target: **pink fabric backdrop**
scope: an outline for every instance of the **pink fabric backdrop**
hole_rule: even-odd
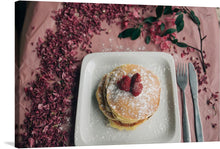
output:
[[[34,79],[32,72],[33,71],[34,73],[39,64],[39,60],[33,51],[36,47],[31,44],[37,41],[39,36],[43,38],[45,34],[45,30],[49,28],[55,30],[55,25],[50,16],[53,14],[50,12],[63,6],[59,3],[32,2],[29,6],[27,12],[27,16],[24,23],[23,32],[21,39],[21,45],[20,49],[21,53],[20,58],[20,66],[17,71],[19,75],[18,93],[16,97],[16,104],[18,112],[16,116],[19,117],[16,122],[21,124],[24,118],[25,107],[28,107],[29,104],[22,99],[25,97],[24,88],[28,82]],[[206,60],[212,65],[208,69],[207,75],[208,77],[208,89],[215,91],[219,91],[219,34],[217,16],[214,8],[192,8],[200,19],[201,23],[201,30],[203,35],[207,35],[207,37],[204,41],[204,48],[207,55]],[[159,47],[153,44],[146,45],[143,37],[133,41],[129,39],[122,39],[116,38],[121,31],[121,28],[115,24],[109,26],[103,22],[102,27],[106,28],[109,34],[101,33],[101,35],[95,35],[92,39],[92,47],[93,52],[101,52],[124,51],[160,51]],[[216,105],[217,113],[215,115],[213,110],[206,103],[210,95],[210,91],[206,92],[200,92],[198,98],[202,124],[203,126],[204,141],[219,141],[219,104]],[[185,42],[195,46],[195,47],[199,47],[199,39],[197,27],[186,17],[184,30],[178,35],[178,39],[185,37]],[[186,88],[186,99],[189,116],[191,133],[192,141],[195,141],[194,119],[193,112],[193,105],[191,97],[189,83]],[[182,52],[177,52],[180,54],[175,54],[174,57],[175,62],[182,60],[187,62],[186,58],[181,58],[180,53]],[[180,118],[182,113],[181,105],[180,93],[178,89],[179,95]],[[78,57],[82,58],[85,54],[79,50]],[[217,123],[216,128],[212,128],[211,123]],[[210,115],[210,119],[206,121],[206,115]],[[193,52],[194,56],[197,56],[198,52]],[[178,51],[182,51],[182,48],[177,48]]]

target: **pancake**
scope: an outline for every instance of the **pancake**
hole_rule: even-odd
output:
[[[157,109],[159,105],[160,97],[160,83],[158,78],[152,72],[147,70],[143,67],[138,65],[131,64],[127,64],[121,66],[117,68],[113,72],[112,78],[109,83],[109,85],[107,89],[107,101],[112,111],[117,117],[118,119],[122,120],[126,120],[129,122],[135,122],[139,120],[146,119],[152,115]],[[135,73],[139,73],[141,76],[143,87],[143,89],[140,95],[136,97],[131,94],[130,92],[126,92],[118,88],[117,83],[122,77],[123,76],[122,74],[130,76],[134,75]]]
[[[111,127],[121,130],[134,130],[137,126],[141,124],[146,120],[147,120],[146,118],[145,120],[141,120],[137,122],[133,123],[123,123],[119,121],[115,120],[109,120],[110,124]]]
[[[99,83],[98,88],[96,92],[96,96],[99,106],[99,107],[102,112],[108,119],[111,127],[116,128],[120,130],[124,129],[127,130],[132,130],[149,118],[150,118],[157,109],[159,105],[160,97],[160,84],[158,78],[151,72],[145,69],[144,67],[132,64],[125,64],[127,65],[122,65],[116,68],[111,72],[105,75]],[[136,97],[131,94],[131,92],[126,92],[118,88],[117,83],[125,74],[131,77],[136,73],[139,73],[141,76],[141,82],[143,85],[143,89],[140,95]]]
[[[103,87],[105,83],[105,81],[107,77],[107,75],[105,75],[102,79],[98,86],[98,88],[96,92],[96,97],[98,102],[99,108],[105,116],[109,119],[115,119],[113,114],[110,110],[109,112],[110,108],[108,105],[106,100],[104,100],[105,98],[103,97],[105,97],[103,93],[104,93],[104,89]]]

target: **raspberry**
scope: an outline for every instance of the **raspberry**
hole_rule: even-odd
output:
[[[130,77],[126,75],[127,76],[123,76],[122,79],[117,82],[117,84],[120,90],[129,91],[130,91],[131,79]]]
[[[131,77],[132,82],[141,82],[141,75],[139,73],[135,73],[132,77],[132,79]]]
[[[133,82],[131,85],[131,93],[135,96],[137,96],[142,92],[143,86],[141,82]]]

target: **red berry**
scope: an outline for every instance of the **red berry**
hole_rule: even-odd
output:
[[[117,84],[119,88],[120,89],[126,91],[130,91],[131,79],[130,77],[126,75],[127,76],[123,76],[122,79],[117,82]]]
[[[132,82],[141,82],[141,75],[139,73],[135,73],[132,77],[132,79],[131,77]]]
[[[142,92],[143,86],[141,82],[133,82],[131,85],[131,93],[135,96],[137,96]]]

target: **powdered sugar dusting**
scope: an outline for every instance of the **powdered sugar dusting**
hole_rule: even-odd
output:
[[[112,76],[112,80],[111,80],[107,89],[107,90],[109,105],[114,107],[115,110],[120,111],[119,114],[123,115],[128,114],[129,118],[140,119],[144,119],[148,116],[152,115],[155,110],[156,110],[158,105],[153,103],[158,100],[159,96],[160,88],[158,84],[156,84],[156,79],[151,72],[147,71],[140,66],[137,66],[137,69],[134,69],[129,73],[125,75],[132,76],[136,73],[141,73],[139,74],[143,77],[142,78],[143,89],[140,95],[136,97],[131,94],[130,92],[126,92],[122,90],[119,89],[117,85],[117,81],[120,80],[125,73],[123,69],[117,69],[119,70],[113,72]]]

